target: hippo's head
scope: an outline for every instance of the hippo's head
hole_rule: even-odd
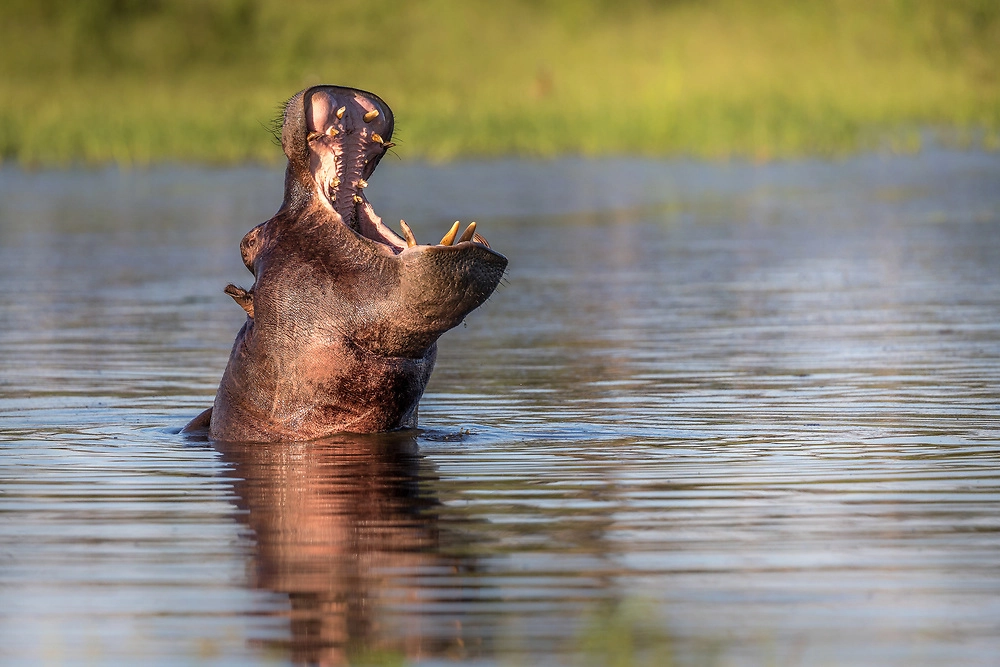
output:
[[[391,145],[394,118],[388,106],[374,94],[344,87],[316,86],[297,94],[286,104],[281,141],[288,160],[283,204],[274,217],[251,230],[240,243],[244,262],[256,278],[252,289],[226,288],[247,312],[247,321],[238,335],[210,416],[210,437],[221,440],[262,441],[310,439],[341,431],[374,432],[416,425],[417,405],[434,365],[437,337],[456,325],[490,296],[503,276],[508,260],[491,249],[472,224],[459,238],[457,225],[436,245],[420,245],[402,220],[403,238],[380,221],[365,196],[366,181]]]

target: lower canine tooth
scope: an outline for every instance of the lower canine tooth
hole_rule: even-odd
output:
[[[476,226],[476,222],[472,221],[469,225],[465,231],[459,239],[460,243],[472,240],[475,233]]]
[[[411,230],[405,221],[401,219],[400,224],[402,231],[408,247],[413,247],[417,245],[415,238]]]
[[[460,225],[459,221],[456,221],[450,230],[444,236],[441,241],[441,245],[449,246],[453,245],[455,239]]]

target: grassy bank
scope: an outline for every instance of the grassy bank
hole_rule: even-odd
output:
[[[280,161],[281,155],[267,129],[284,99],[308,84],[326,82],[358,86],[380,93],[396,111],[398,153],[406,157],[636,153],[765,158],[803,154],[836,154],[869,147],[916,148],[923,128],[945,129],[952,140],[1000,145],[1000,3],[990,0],[695,1],[529,0],[445,2],[277,0],[6,0],[0,13],[0,156],[32,165],[114,161],[125,164],[170,160],[211,162]]]

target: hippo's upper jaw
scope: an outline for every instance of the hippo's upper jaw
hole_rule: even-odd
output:
[[[227,290],[248,313],[248,318],[235,343],[211,413],[210,437],[220,440],[263,441],[311,439],[341,431],[370,432],[415,426],[417,404],[433,369],[437,338],[485,301],[501,281],[508,260],[492,250],[471,224],[459,238],[458,222],[437,245],[420,245],[402,220],[403,238],[381,222],[364,195],[367,180],[392,143],[393,115],[386,103],[371,93],[343,87],[317,86],[295,95],[286,106],[281,141],[288,160],[283,204],[274,217],[250,231],[240,243],[244,261],[257,280],[250,292],[231,286]]]

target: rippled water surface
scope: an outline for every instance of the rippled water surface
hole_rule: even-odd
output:
[[[439,166],[388,163],[373,177],[370,198],[388,222],[404,216],[422,241],[443,233],[453,219],[476,220],[493,246],[511,259],[507,282],[485,306],[442,340],[437,369],[421,406],[422,431],[294,444],[226,447],[177,434],[183,423],[209,405],[244,313],[221,291],[227,282],[251,283],[237,252],[241,235],[271,214],[280,199],[281,171],[162,168],[145,171],[0,172],[0,662],[7,664],[178,664],[397,663],[736,665],[996,665],[1000,654],[1000,156],[932,150],[919,155],[763,165],[633,161],[492,162]]]

